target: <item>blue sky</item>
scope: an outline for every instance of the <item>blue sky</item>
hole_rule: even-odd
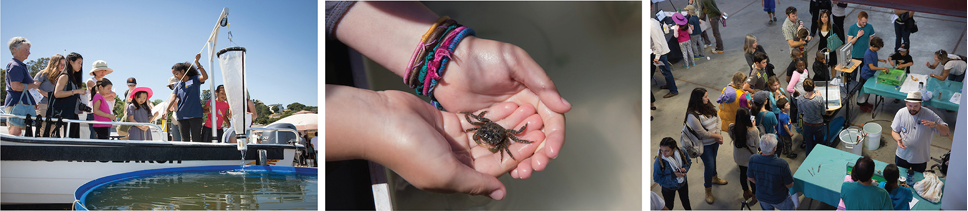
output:
[[[136,77],[139,86],[146,86],[155,91],[152,100],[165,98],[172,92],[166,88],[168,78],[172,77],[171,66],[179,62],[190,62],[202,48],[212,31],[223,7],[229,7],[229,20],[234,43],[227,40],[229,28],[221,27],[215,51],[228,47],[241,46],[247,49],[247,66],[248,88],[252,98],[271,104],[279,103],[285,105],[296,102],[312,106],[317,106],[318,43],[317,0],[263,1],[129,1],[3,0],[0,6],[0,38],[5,46],[0,58],[4,66],[13,58],[5,44],[14,36],[26,37],[32,44],[30,60],[65,53],[76,52],[84,56],[85,78],[94,61],[103,59],[114,72],[106,77],[115,83],[115,91],[122,95],[125,90],[124,81],[129,77]],[[217,58],[208,66],[206,48],[200,63],[206,68],[215,71],[203,88],[214,80],[215,85],[223,84]]]

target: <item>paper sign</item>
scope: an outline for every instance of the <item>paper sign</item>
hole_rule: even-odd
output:
[[[920,201],[916,198],[912,198],[913,199],[909,202],[909,206],[913,211],[913,207]]]
[[[954,93],[951,98],[950,101],[951,102],[956,104],[960,104],[961,93]]]
[[[43,97],[44,96],[40,94],[38,89],[30,89],[29,92],[33,98],[34,100],[34,102],[41,103],[41,101]]]

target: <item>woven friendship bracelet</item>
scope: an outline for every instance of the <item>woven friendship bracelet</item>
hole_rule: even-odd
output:
[[[450,20],[449,16],[444,16],[437,19],[428,30],[421,38],[418,42],[418,48],[415,48],[414,53],[413,53],[406,69],[406,72],[404,76],[404,83],[410,85],[408,79],[411,74],[412,66],[419,66],[419,64],[413,64],[421,58],[426,51],[425,51],[427,44],[426,44],[429,38],[433,38],[435,36],[432,36],[437,29],[442,25],[446,24]]]
[[[428,48],[426,55],[422,58],[421,65],[415,68],[419,70],[412,75],[416,75],[415,80],[411,81],[412,85],[418,95],[426,95],[422,91],[426,84],[422,83],[420,80],[426,78],[428,72],[431,67],[436,67],[428,65],[433,61],[434,57],[434,53],[441,46],[445,39],[447,34],[448,35],[452,34],[454,30],[460,26],[459,24],[455,24],[450,26],[443,34],[444,35],[437,39],[432,47],[433,48]]]
[[[439,110],[445,110],[433,94],[435,87],[441,78],[448,63],[450,56],[460,42],[468,35],[472,36],[476,36],[476,33],[473,29],[464,27],[466,28],[460,32],[449,44],[447,50],[447,57],[444,57],[440,63],[440,68],[438,68],[437,78],[431,78],[431,82],[429,90],[428,96],[430,96],[432,105]]]
[[[406,76],[403,81],[413,89],[419,81],[417,77],[416,71],[419,71],[419,68],[424,65],[423,59],[435,46],[442,35],[453,25],[457,24],[455,20],[451,19],[448,19],[439,26],[436,27],[429,36],[430,40],[422,41],[421,42],[412,58],[408,66]]]

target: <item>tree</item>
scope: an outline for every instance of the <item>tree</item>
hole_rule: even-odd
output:
[[[252,99],[252,100],[259,115],[255,120],[254,122],[263,125],[265,125],[271,122],[269,116],[271,115],[270,108],[262,102],[256,99]]]
[[[32,77],[42,70],[46,67],[49,61],[49,57],[40,57],[36,61],[32,60],[25,62],[28,69],[29,77]],[[6,82],[0,84],[0,99],[6,99]],[[6,78],[6,69],[0,69],[0,78]]]
[[[305,107],[306,109],[306,106],[300,103],[296,102],[295,102],[286,106],[287,110],[290,111],[294,111],[296,112],[304,110]]]
[[[113,114],[117,116],[119,118],[123,118],[124,109],[126,109],[126,107],[124,104],[124,102],[120,97],[116,96],[114,100],[115,100],[115,103],[113,107]],[[123,120],[117,120],[120,121],[125,121]]]
[[[210,90],[206,89],[201,91],[201,101],[203,104],[211,99],[210,92]]]
[[[153,105],[157,105],[163,102],[163,100],[159,99],[155,99],[157,100],[152,101]]]

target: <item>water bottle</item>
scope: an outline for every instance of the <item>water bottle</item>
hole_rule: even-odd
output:
[[[907,183],[912,186],[915,184],[914,177],[914,171],[910,169],[908,169],[907,174]]]

